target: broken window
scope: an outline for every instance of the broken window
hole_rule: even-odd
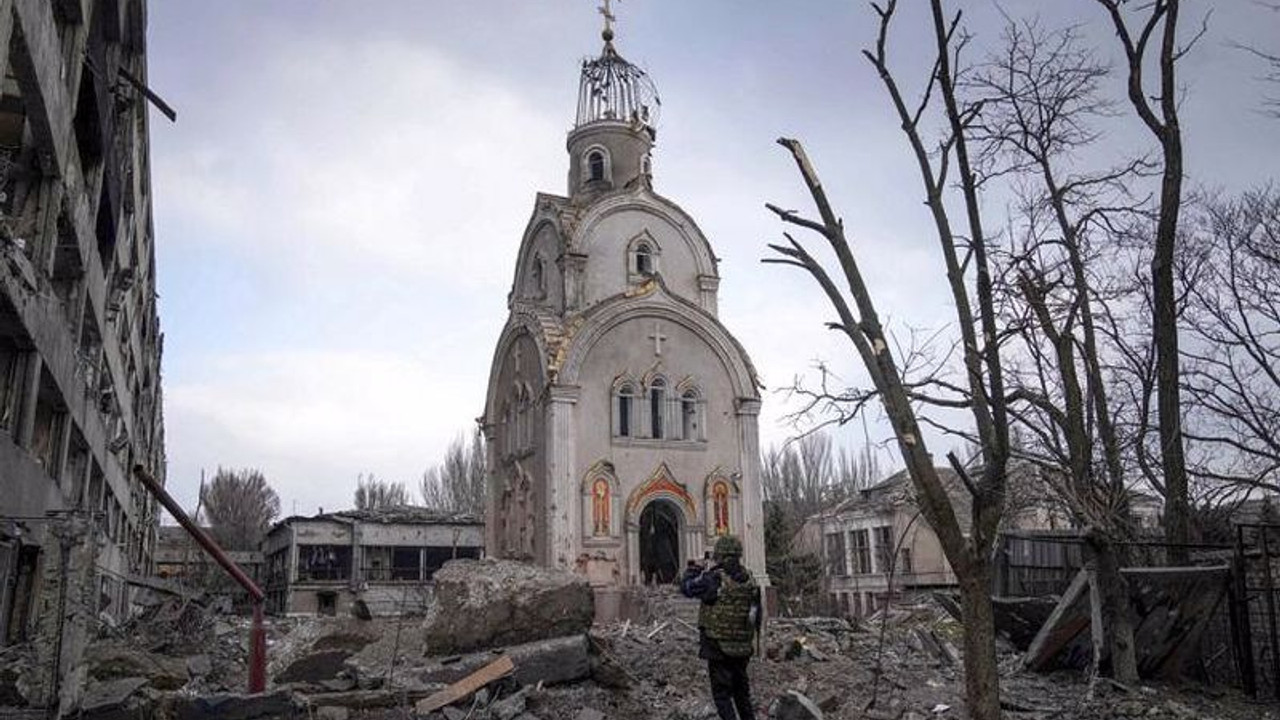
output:
[[[629,383],[625,383],[617,389],[616,402],[615,435],[619,437],[631,437],[632,433],[635,392],[634,386]]]
[[[701,421],[700,417],[702,404],[697,391],[693,389],[688,389],[682,394],[680,403],[681,411],[681,438],[690,441],[701,440]]]
[[[637,245],[635,251],[635,272],[640,275],[649,275],[653,273],[654,266],[653,257],[653,250],[648,244],[642,242]]]
[[[17,54],[26,52],[24,43],[11,42],[7,73],[0,90],[0,217],[0,235],[23,251],[34,266],[42,266],[43,249],[40,245],[41,234],[38,229],[40,216],[38,199],[44,184],[44,178],[38,160],[38,148],[29,123],[22,85],[12,70],[16,67],[28,67],[31,59]]]
[[[347,545],[307,545],[299,544],[298,549],[298,566],[297,577],[299,581],[330,581],[350,579],[351,561],[351,547]]]
[[[444,546],[430,546],[423,548],[423,555],[425,564],[423,578],[430,581],[435,573],[447,562],[453,559],[478,559],[480,555],[480,548],[474,547]]]
[[[599,150],[593,150],[588,155],[589,181],[602,181],[606,179],[605,170],[605,156],[603,152]]]
[[[12,433],[15,428],[17,416],[20,411],[23,381],[25,377],[26,356],[10,338],[0,338],[0,429]]]
[[[19,545],[16,567],[0,592],[11,588],[6,607],[8,608],[3,641],[7,644],[22,642],[30,637],[31,612],[35,595],[36,579],[40,556],[40,547],[31,545]]]
[[[850,532],[854,574],[868,574],[872,573],[869,540],[869,532],[865,529]]]
[[[40,385],[37,399],[34,430],[31,449],[32,453],[48,474],[55,479],[60,477],[63,437],[67,420],[67,407],[52,376],[46,368],[42,368]]]
[[[880,526],[873,529],[876,549],[876,571],[883,574],[890,573],[893,555],[893,547],[892,528],[888,526]]]
[[[366,581],[375,582],[402,581],[416,581],[420,580],[422,563],[420,548],[415,546],[365,546],[360,550],[364,559],[363,577]]]
[[[650,437],[656,439],[662,439],[664,435],[664,412],[666,404],[666,381],[660,377],[652,379],[649,392],[650,428]]]
[[[89,447],[82,433],[72,422],[68,421],[71,434],[64,475],[64,486],[69,488],[68,496],[73,507],[81,507],[85,502],[85,482],[90,460]]]
[[[834,577],[842,577],[847,575],[845,539],[842,532],[830,533],[825,536],[826,544],[826,555],[828,574]]]
[[[337,597],[335,592],[320,592],[316,594],[317,600],[317,613],[324,616],[332,616],[336,615],[336,603]]]

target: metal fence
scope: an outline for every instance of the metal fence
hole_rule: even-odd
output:
[[[1236,572],[1233,589],[1233,612],[1237,625],[1237,637],[1240,648],[1240,663],[1246,671],[1245,690],[1256,696],[1280,699],[1280,586],[1280,524],[1242,524],[1236,526],[1235,559]]]

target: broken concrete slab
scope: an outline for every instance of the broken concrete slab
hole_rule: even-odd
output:
[[[190,679],[186,660],[107,643],[90,645],[85,654],[85,663],[89,669],[89,677],[98,681],[105,681],[141,677],[146,678],[155,689],[162,690],[175,690],[184,686]]]
[[[769,709],[769,717],[774,720],[823,720],[825,714],[813,701],[798,691],[790,690],[774,700]]]
[[[186,662],[188,673],[193,677],[202,677],[211,673],[213,669],[211,660],[208,655],[202,654],[188,657]]]
[[[498,559],[468,560],[452,560],[435,574],[436,598],[424,624],[427,645],[431,654],[446,654],[585,633],[590,628],[594,615],[594,595],[585,578],[563,570]]]
[[[225,693],[203,696],[190,696],[172,695],[167,698],[169,716],[177,720],[249,720],[303,717],[305,710],[300,698],[287,689],[280,689],[273,692],[249,695],[245,694]]]
[[[592,676],[590,641],[587,635],[575,635],[512,646],[493,651],[430,659],[427,664],[398,671],[397,675],[418,687],[434,684],[452,684],[462,679],[494,661],[496,651],[509,658],[514,665],[513,677],[520,685],[553,685],[577,681]]]
[[[525,712],[527,705],[528,688],[522,688],[521,690],[490,705],[488,709],[489,714],[496,720],[511,720]]]
[[[80,717],[86,720],[124,720],[137,717],[138,707],[129,705],[129,700],[142,688],[148,684],[148,679],[140,677],[133,677],[102,681],[88,682],[80,707]]]

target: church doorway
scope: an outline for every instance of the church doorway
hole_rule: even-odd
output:
[[[671,502],[660,498],[649,503],[640,515],[639,540],[639,556],[642,581],[647,585],[675,583],[680,569],[680,510]]]

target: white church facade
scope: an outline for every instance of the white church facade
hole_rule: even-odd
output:
[[[495,350],[482,422],[487,443],[489,476],[486,541],[489,556],[520,558],[582,572],[596,587],[620,587],[673,581],[689,559],[701,558],[721,533],[741,536],[748,568],[764,579],[763,521],[757,420],[761,403],[758,380],[746,352],[717,318],[718,268],[712,248],[688,213],[653,190],[651,156],[655,136],[657,97],[648,76],[617,54],[607,27],[602,55],[583,64],[576,124],[568,136],[569,168],[567,197],[539,193],[521,243],[508,304],[510,313]]]

